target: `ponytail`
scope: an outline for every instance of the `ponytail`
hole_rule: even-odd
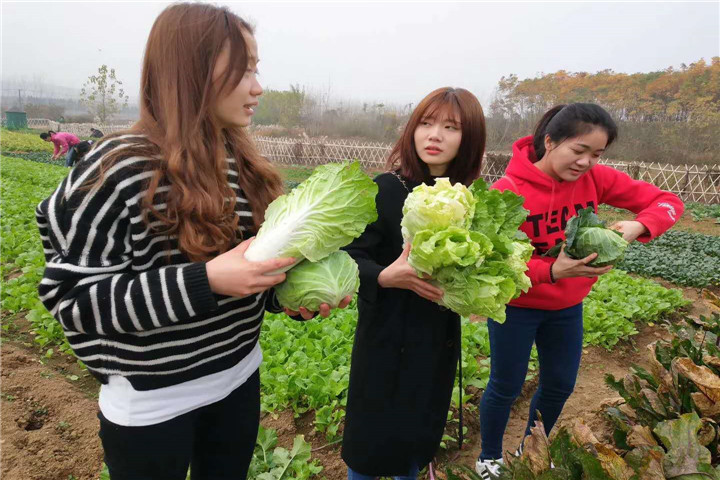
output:
[[[533,138],[533,144],[535,153],[538,160],[542,158],[545,154],[545,144],[544,140],[549,122],[567,105],[562,104],[553,107],[545,113],[536,126]]]
[[[617,126],[608,112],[598,105],[590,103],[571,103],[573,104],[555,106],[545,113],[536,126],[533,138],[533,144],[537,160],[541,159],[545,154],[545,139],[548,134],[553,142],[559,143],[566,139],[589,133],[596,128],[600,128],[606,132],[608,139],[606,148],[612,144],[617,137]]]

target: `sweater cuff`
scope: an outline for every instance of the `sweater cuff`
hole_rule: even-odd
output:
[[[657,237],[662,233],[657,226],[656,221],[651,215],[640,215],[635,218],[635,220],[645,226],[647,231],[642,235],[636,239],[644,243],[649,241]]]
[[[546,283],[553,284],[550,274],[550,270],[551,266],[554,262],[550,263],[551,262],[542,262],[536,267],[535,276],[535,283],[538,284],[542,283]]]
[[[196,314],[217,310],[218,306],[215,296],[210,287],[207,275],[206,262],[197,262],[183,268],[183,278],[188,296],[192,307]]]
[[[275,289],[271,288],[268,292],[265,303],[265,310],[271,313],[275,314],[284,312],[284,309],[282,305],[280,305]]]
[[[371,264],[369,262],[361,269],[360,278],[360,286],[358,295],[369,302],[376,302],[378,294],[378,290],[380,287],[378,283],[378,277],[379,275],[385,267],[375,264]]]

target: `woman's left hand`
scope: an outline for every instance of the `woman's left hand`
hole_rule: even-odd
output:
[[[623,239],[630,243],[637,239],[639,237],[647,232],[647,228],[641,223],[637,221],[619,221],[612,225],[610,228],[619,232],[622,233]]]
[[[289,316],[297,316],[299,313],[303,319],[308,320],[312,318],[316,315],[316,312],[312,312],[302,306],[298,311],[291,310],[287,308],[284,308],[285,313]],[[319,312],[322,317],[327,318],[330,314],[331,308],[328,304],[324,303],[320,305]],[[347,307],[350,303],[353,297],[349,296],[346,296],[340,303],[337,308],[343,309]]]

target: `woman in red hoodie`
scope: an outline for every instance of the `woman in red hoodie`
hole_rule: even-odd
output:
[[[645,242],[660,235],[670,228],[683,213],[684,205],[678,197],[651,184],[633,179],[626,174],[596,162],[617,136],[617,126],[608,113],[598,105],[585,103],[556,106],[547,112],[537,125],[534,135],[519,139],[513,146],[513,154],[505,175],[492,186],[500,191],[509,190],[525,197],[524,207],[530,212],[522,228],[536,248],[527,270],[533,287],[507,306],[507,321],[503,325],[488,319],[491,354],[491,375],[480,405],[482,451],[476,463],[476,470],[483,480],[496,473],[502,460],[502,440],[512,404],[520,393],[526,376],[532,344],[536,343],[540,365],[539,386],[531,402],[526,435],[536,419],[536,411],[540,411],[547,434],[551,430],[574,387],[581,358],[583,333],[582,302],[599,276],[609,271],[612,267],[594,268],[588,265],[598,254],[574,261],[562,252],[557,259],[540,256],[563,239],[567,221],[581,209],[606,204],[630,210],[636,214],[635,220],[619,222],[612,226],[629,242],[636,240]]]

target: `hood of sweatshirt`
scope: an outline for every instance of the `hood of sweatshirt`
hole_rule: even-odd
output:
[[[543,253],[556,244],[564,239],[564,230],[569,219],[581,209],[590,206],[596,211],[597,197],[592,186],[591,172],[587,173],[575,181],[569,182],[556,180],[535,166],[536,159],[532,135],[520,139],[513,144],[513,153],[505,174],[525,198],[525,208],[531,210],[523,229],[531,239],[538,253]]]

